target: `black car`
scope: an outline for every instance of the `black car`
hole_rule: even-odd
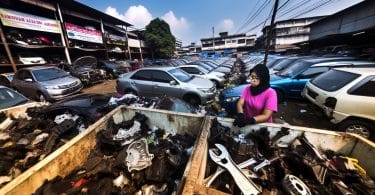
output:
[[[108,101],[109,103],[110,97],[104,95],[98,94],[80,94],[78,95],[72,96],[60,101],[54,103],[46,107],[36,108],[37,109],[36,113],[35,110],[33,113],[46,115],[44,116],[49,117],[55,117],[55,116],[68,113],[72,115],[77,115],[83,118],[86,124],[90,124],[95,122],[115,107],[109,106]]]
[[[67,64],[63,63],[58,65],[58,67],[64,70],[73,76],[74,76],[80,79],[83,84],[87,86],[88,85],[100,82],[106,77],[106,75],[105,71],[96,68],[97,66],[97,61],[95,57],[89,56],[83,56],[85,57],[81,57],[76,60],[71,64]]]
[[[106,71],[107,74],[109,79],[118,78],[119,76],[120,75],[129,72],[130,64],[124,61],[111,62],[113,61],[99,61],[97,67]]]

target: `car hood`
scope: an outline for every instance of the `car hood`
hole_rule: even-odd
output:
[[[215,77],[223,77],[226,75],[224,73],[218,72],[212,71],[214,72],[210,72],[207,74]]]
[[[194,85],[198,88],[212,88],[214,85],[211,81],[203,78],[197,77],[195,76],[193,79],[187,82],[189,84]]]
[[[225,89],[222,93],[222,96],[226,97],[224,98],[231,97],[237,97],[241,96],[241,94],[244,89],[248,84],[242,84],[244,85],[240,85],[233,87]]]
[[[75,66],[74,68],[77,72],[81,73],[84,72],[93,71],[94,69],[90,66]]]
[[[58,78],[53,80],[45,81],[44,81],[40,83],[44,86],[67,86],[69,87],[77,85],[80,82],[79,79],[76,78],[71,76],[65,76],[67,77]]]

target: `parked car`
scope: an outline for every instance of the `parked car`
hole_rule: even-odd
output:
[[[25,64],[45,64],[47,63],[44,58],[35,53],[31,52],[21,52],[17,54],[18,60],[20,63]]]
[[[5,86],[0,85],[0,110],[16,106],[30,102],[32,101],[21,94]]]
[[[105,95],[97,94],[79,94],[77,95],[71,96],[59,101],[44,107],[38,108],[36,114],[43,114],[47,116],[54,116],[63,114],[68,113],[72,114],[77,115],[85,119],[85,123],[93,123],[95,122],[107,113],[112,109],[108,104],[110,97]]]
[[[129,68],[131,67],[126,61],[121,62],[103,61],[99,61],[97,65],[98,68],[101,69],[105,70],[110,79],[119,77],[119,75],[129,72]]]
[[[177,67],[180,68],[186,72],[192,75],[193,75],[204,78],[205,79],[211,80],[217,87],[223,87],[224,85],[225,80],[226,80],[222,74],[218,72],[213,72],[215,71],[210,72],[203,68],[197,65],[183,65]]]
[[[369,68],[339,68],[333,69],[315,78],[307,83],[303,91],[302,95],[310,101],[324,110],[324,112],[331,120],[331,122],[338,125],[338,129],[348,132],[357,133],[367,138],[374,140],[375,136],[375,67]]]
[[[215,85],[209,80],[190,75],[178,68],[174,67],[155,67],[151,68],[143,68],[122,76],[118,79],[116,88],[118,93],[132,93],[139,96],[144,96],[148,97],[153,96],[168,96],[180,98],[193,105],[204,104],[213,101],[216,91]]]
[[[46,101],[53,101],[61,99],[73,94],[78,93],[82,88],[82,83],[78,78],[71,76],[67,73],[59,68],[47,66],[37,66],[33,67],[29,67],[20,69],[16,72],[14,77],[10,85],[27,97],[36,100],[43,102]]]
[[[7,87],[11,87],[10,85],[12,80],[14,76],[14,73],[2,73],[4,74],[0,74],[0,85],[7,86]]]
[[[317,59],[299,60],[297,61],[286,69],[270,76],[270,86],[276,90],[278,98],[278,103],[282,102],[286,98],[302,99],[301,93],[307,81],[331,69],[336,67],[353,66],[359,66],[361,65],[366,66],[374,63],[371,61],[354,61],[350,58],[347,58],[348,61],[343,61],[343,59],[335,62],[330,58],[328,59],[325,58],[321,59]],[[220,100],[222,105],[230,112],[236,112],[236,104],[240,96],[242,91],[246,86],[246,84],[230,88],[224,90],[220,96]]]
[[[103,70],[96,68],[97,66],[97,60],[95,57],[91,56],[85,56],[77,59],[71,64],[59,64],[58,67],[67,72],[73,76],[79,78],[83,84],[85,86],[103,81],[103,80],[106,76],[107,73]]]

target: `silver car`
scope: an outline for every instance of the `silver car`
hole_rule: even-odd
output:
[[[35,67],[31,67],[19,69],[16,73],[10,85],[27,97],[41,102],[46,101],[53,101],[58,100],[70,95],[77,93],[82,89],[82,85],[81,81],[77,78],[70,75],[64,71],[56,67],[44,66],[37,66]]]
[[[204,104],[208,103],[214,100],[216,88],[213,82],[203,78],[192,76],[180,69],[175,67],[154,67],[152,68],[143,68],[121,76],[117,81],[117,92],[122,93],[132,93],[141,96],[165,96],[163,95],[179,98],[193,105]]]

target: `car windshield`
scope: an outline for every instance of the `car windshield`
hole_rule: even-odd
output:
[[[68,76],[68,74],[64,71],[60,69],[56,68],[48,68],[46,69],[41,69],[32,71],[34,75],[35,76],[37,81],[46,81],[51,80]]]
[[[207,65],[202,63],[203,64],[198,65],[201,67],[209,71],[213,70],[213,68]]]
[[[168,71],[171,74],[175,77],[180,81],[182,82],[186,82],[192,79],[193,77],[191,76],[187,73],[181,69],[177,68],[173,69],[172,69]]]
[[[294,76],[298,74],[302,71],[306,69],[312,65],[312,63],[310,62],[303,61],[299,61],[292,64],[287,68],[277,73],[277,75],[286,77],[290,77]]]
[[[202,72],[206,74],[210,72],[209,71],[203,68],[198,66],[197,68]]]
[[[16,92],[6,88],[0,88],[0,109],[3,109],[19,105],[25,103],[29,100],[24,97]]]
[[[333,69],[329,71],[318,76],[311,81],[312,84],[326,91],[335,91],[342,88],[344,86],[360,76],[359,74],[352,73]]]
[[[296,60],[294,59],[285,59],[283,60],[272,67],[272,69],[277,70],[275,71],[279,71],[285,68],[293,62]]]

